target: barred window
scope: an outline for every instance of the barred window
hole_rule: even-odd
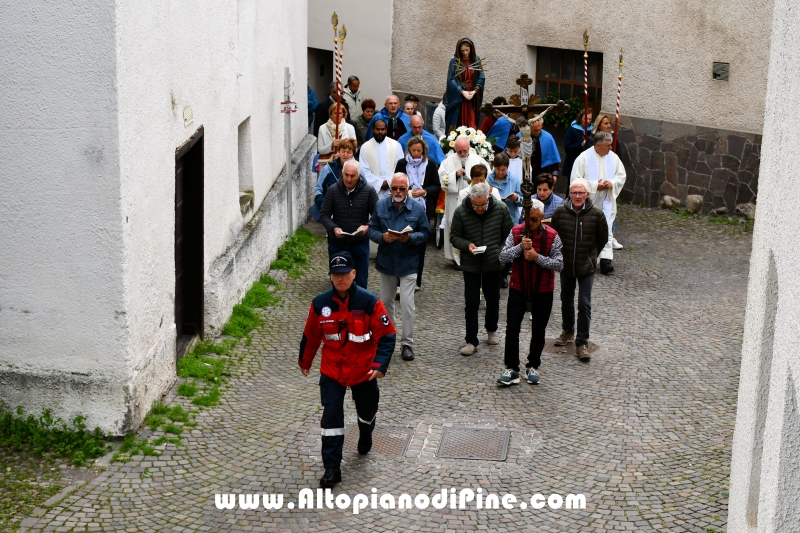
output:
[[[535,94],[543,100],[551,93],[558,93],[560,98],[565,100],[573,98],[583,99],[584,91],[584,84],[583,51],[542,47],[538,47],[536,56],[537,62]],[[588,91],[590,108],[596,112],[601,109],[602,99],[602,79],[603,53],[589,52],[588,57]]]

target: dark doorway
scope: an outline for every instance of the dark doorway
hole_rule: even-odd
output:
[[[203,131],[201,127],[176,153],[175,180],[175,320],[177,332],[177,358],[182,357],[192,340],[197,336],[203,337],[204,270],[203,263],[204,167]]]
[[[333,52],[330,50],[325,50],[309,47],[307,50],[307,62],[308,84],[314,92],[319,102],[325,101],[330,92],[330,83],[334,80],[333,61]],[[346,83],[343,79],[342,84]],[[327,115],[327,108],[325,112]]]

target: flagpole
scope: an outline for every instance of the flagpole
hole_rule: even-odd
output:
[[[616,111],[614,134],[614,139],[613,150],[616,154],[617,150],[617,143],[619,126],[620,108],[621,88],[623,76],[622,72],[623,64],[623,51],[621,48],[619,58],[618,90],[617,94]]]
[[[584,53],[584,116],[583,120],[585,124],[584,127],[584,142],[588,139],[588,124],[586,120],[588,113],[588,41],[589,37],[588,30],[585,30],[583,35]]]

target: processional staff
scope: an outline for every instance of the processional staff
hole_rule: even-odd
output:
[[[585,119],[588,114],[588,42],[589,38],[588,29],[585,30],[583,35],[584,53],[584,124],[584,135],[583,140],[586,141],[588,137],[588,124]]]
[[[619,61],[618,88],[617,96],[616,109],[615,125],[614,130],[614,138],[613,151],[617,154],[617,144],[619,124],[620,110],[620,106],[621,88],[623,76],[622,72],[623,64],[623,49],[620,50]]]
[[[346,33],[346,29],[344,25],[337,32],[338,24],[338,15],[334,12],[331,19],[334,33],[334,61],[335,81],[337,93],[337,116],[341,118],[341,101],[343,90],[341,83],[343,60],[343,50]],[[339,138],[339,125],[340,119],[337,119],[335,125],[335,134],[334,141]],[[338,153],[338,147],[334,152]],[[341,42],[341,49],[338,47]]]

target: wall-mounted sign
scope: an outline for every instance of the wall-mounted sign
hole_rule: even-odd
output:
[[[193,111],[191,106],[188,106],[183,109],[184,126],[187,126],[193,123]]]
[[[293,113],[297,112],[298,108],[298,106],[296,102],[282,102],[280,103],[281,107],[281,113]]]

